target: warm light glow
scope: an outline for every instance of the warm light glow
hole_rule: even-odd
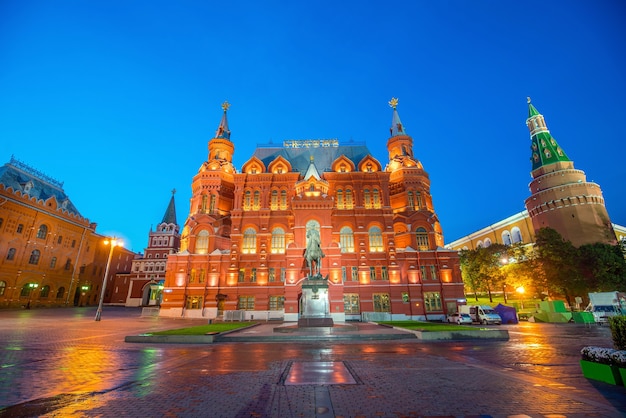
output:
[[[524,294],[525,290],[523,286],[521,286],[517,288],[516,291],[517,292],[522,295]]]

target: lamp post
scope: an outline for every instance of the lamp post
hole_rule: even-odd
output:
[[[110,248],[108,256],[102,287],[100,298],[95,318],[95,321],[101,321],[101,316],[107,281],[112,255],[115,247],[124,245],[124,244],[115,237],[113,237],[104,241],[104,245],[110,245]]]
[[[30,283],[28,284],[29,290],[29,294],[28,301],[26,307],[26,309],[30,309],[31,299],[32,292],[39,286],[37,283]]]
[[[523,301],[523,297],[525,290],[523,286],[519,286],[516,290],[516,292],[518,292],[520,296],[521,309],[524,309]]]

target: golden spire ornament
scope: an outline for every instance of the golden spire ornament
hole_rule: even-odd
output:
[[[393,108],[393,109],[397,109],[396,108],[398,104],[398,99],[394,97],[388,102],[389,106]]]
[[[231,105],[227,102],[229,101],[224,101],[222,105],[221,106],[225,113],[229,108],[230,106]]]

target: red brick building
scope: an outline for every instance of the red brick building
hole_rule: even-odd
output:
[[[234,144],[231,140],[227,117],[228,103],[223,104],[223,115],[215,136],[208,144],[208,157],[193,179],[190,211],[181,235],[181,252],[168,256],[160,315],[213,318],[239,310],[247,318],[282,318],[287,321],[297,321],[302,282],[309,273],[303,258],[307,230],[318,229],[324,254],[320,273],[328,279],[330,311],[334,321],[381,319],[436,319],[456,309],[457,302],[464,297],[457,252],[443,248],[443,237],[430,192],[430,178],[413,152],[413,139],[405,132],[396,109],[397,100],[392,98],[392,124],[387,144],[389,160],[384,165],[375,159],[364,144],[340,144],[337,139],[285,141],[282,146],[259,146],[239,171],[233,165]]]

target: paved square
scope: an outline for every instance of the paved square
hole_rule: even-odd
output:
[[[307,385],[356,384],[355,379],[348,370],[343,362],[339,361],[335,362],[313,361],[309,362],[294,362],[291,367],[284,385]]]

